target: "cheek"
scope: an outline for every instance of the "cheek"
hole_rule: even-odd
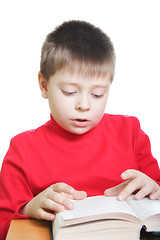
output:
[[[106,106],[108,97],[107,99],[107,97],[101,101],[97,101],[96,104],[93,105],[94,109],[97,113],[103,112]]]
[[[66,112],[69,110],[70,110],[70,111],[74,109],[74,99],[71,97],[66,98],[65,96],[65,98],[61,98],[57,105]]]
[[[92,115],[94,119],[94,120],[97,124],[101,119],[104,113],[107,101],[105,98],[105,101],[100,102],[96,104],[95,103],[93,114],[95,115]]]
[[[104,112],[105,108],[105,106],[101,106],[103,105],[99,106],[101,105],[97,106],[98,107],[94,108],[94,113],[95,119],[97,119],[101,118]]]
[[[55,114],[61,118],[64,118],[66,115],[66,117],[70,115],[72,108],[73,110],[73,101],[72,101],[69,99],[63,98],[63,96],[59,97],[58,95],[57,97],[50,99],[49,103],[51,111]]]

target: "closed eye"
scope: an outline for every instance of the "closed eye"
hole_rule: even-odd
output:
[[[61,90],[63,94],[67,96],[71,96],[75,94],[77,92],[72,92]]]
[[[99,98],[103,97],[105,95],[103,94],[91,94],[93,97],[98,99]]]

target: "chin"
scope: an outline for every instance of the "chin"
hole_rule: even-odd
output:
[[[92,129],[88,128],[90,129],[84,128],[81,128],[77,129],[72,130],[74,131],[69,131],[77,135],[81,135],[86,133],[90,131]]]

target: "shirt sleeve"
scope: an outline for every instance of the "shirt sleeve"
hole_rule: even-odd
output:
[[[136,123],[136,127],[134,144],[134,148],[135,158],[137,162],[138,168],[139,170],[147,175],[155,181],[160,185],[160,171],[159,166],[157,161],[153,156],[151,150],[151,146],[149,138],[144,132],[141,128],[140,125],[139,121],[137,119]]]
[[[4,159],[1,170],[0,175],[0,230],[0,240],[4,240],[7,234],[10,223],[12,219],[30,218],[26,216],[25,216],[21,214],[21,210],[24,205],[33,198],[29,182],[30,182],[29,179],[27,171],[28,171],[27,165],[25,159],[25,155],[23,152],[23,150],[15,139],[12,139],[10,145],[9,149]]]

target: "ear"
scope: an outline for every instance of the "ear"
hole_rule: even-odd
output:
[[[43,75],[39,72],[38,75],[38,79],[39,85],[41,92],[42,97],[46,99],[48,98],[48,95],[47,82]]]

